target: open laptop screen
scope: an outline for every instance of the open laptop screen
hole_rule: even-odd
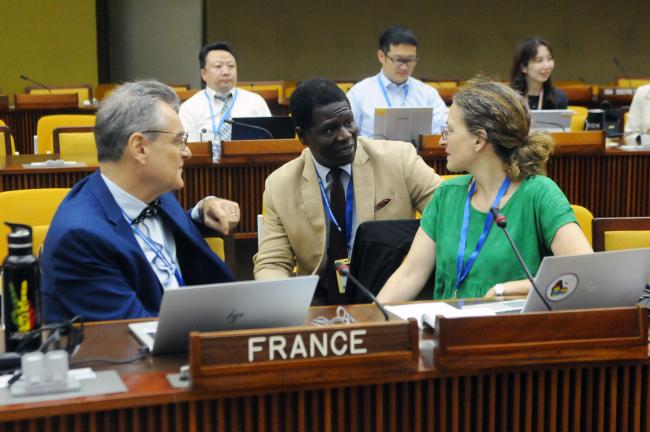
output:
[[[235,282],[184,287],[164,292],[158,321],[148,321],[129,324],[129,329],[143,345],[147,346],[154,354],[185,352],[188,347],[188,336],[190,331],[215,331],[304,325],[319,276],[303,276],[279,280]]]
[[[269,132],[273,139],[290,139],[295,137],[295,127],[291,118],[287,116],[277,116],[273,117],[249,117],[233,118],[231,140],[244,140],[271,139],[268,134],[258,128],[262,128]]]

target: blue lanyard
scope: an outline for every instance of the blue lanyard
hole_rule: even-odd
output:
[[[220,120],[218,127],[216,125],[214,112],[211,99],[208,94],[207,90],[204,91],[209,107],[211,120],[212,124],[213,134],[213,140],[217,140],[218,134],[222,128],[225,120],[230,118],[230,114],[235,104],[238,94],[237,89],[233,90],[234,96],[233,100],[227,110],[223,115]],[[227,100],[223,103],[228,103],[228,98]]]
[[[168,260],[163,251],[154,241],[145,234],[136,226],[132,224],[132,222],[124,212],[123,210],[122,213],[134,233],[144,241],[147,245],[162,262],[165,267],[169,270],[173,272],[179,286],[185,286],[184,280],[182,276],[178,267]],[[167,252],[171,259],[171,254],[167,251]]]
[[[379,74],[377,77],[378,82],[379,86],[383,93],[386,102],[388,106],[388,107],[392,107],[392,105],[385,87],[383,84]],[[405,83],[405,88],[404,95],[401,106],[403,107],[405,104],[409,91],[409,87],[407,83]]]
[[[488,211],[485,221],[483,231],[477,242],[475,249],[469,257],[465,265],[463,262],[467,241],[469,227],[470,211],[470,200],[476,189],[476,183],[474,180],[469,189],[465,204],[462,227],[461,229],[457,257],[456,282],[454,295],[457,299],[459,292],[459,287],[467,276],[470,270],[474,264],[484,244],[493,222],[493,217],[492,213]],[[498,207],[498,204],[505,194],[510,184],[510,179],[506,176],[491,206],[492,207]]]
[[[346,224],[346,230],[345,235],[346,247],[349,256],[352,228],[352,218],[354,197],[352,177],[351,176],[348,184],[346,196],[346,206],[345,210]],[[317,171],[317,176],[319,183],[322,199],[326,210],[326,214],[328,221],[332,222],[340,233],[342,231],[341,227],[332,211],[322,180]]]

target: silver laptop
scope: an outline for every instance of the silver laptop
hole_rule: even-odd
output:
[[[431,134],[432,130],[432,125],[433,107],[389,107],[387,108],[376,108],[373,133],[373,138],[410,142],[417,145],[419,141],[419,136],[423,134]]]
[[[540,266],[535,279],[536,285],[553,310],[585,309],[630,306],[637,304],[646,284],[650,282],[650,248],[602,252],[592,254],[569,256],[545,257]],[[534,290],[531,289],[522,312],[547,311],[546,307]]]
[[[153,354],[184,352],[188,350],[188,337],[190,331],[219,331],[254,328],[264,328],[303,325],[318,281],[318,276],[302,276],[279,280],[263,281],[250,281],[191,286],[170,290],[164,292],[158,321],[148,321],[129,324],[129,329],[142,344],[148,347]]]
[[[531,116],[531,130],[542,130],[550,132],[567,132],[571,131],[571,122],[574,112],[571,110],[530,110]]]

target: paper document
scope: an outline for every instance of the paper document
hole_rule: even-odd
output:
[[[440,315],[450,318],[455,317],[488,316],[495,315],[495,311],[484,307],[475,307],[468,309],[464,308],[460,309],[443,302],[428,302],[424,303],[418,303],[394,306],[386,306],[387,310],[403,319],[412,318],[417,318],[419,327],[423,328],[424,323],[433,328],[435,327],[435,316]]]

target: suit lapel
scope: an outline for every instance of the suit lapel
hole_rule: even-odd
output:
[[[370,163],[368,163],[369,158],[359,139],[356,154],[352,166],[352,176],[354,189],[356,217],[357,224],[374,219],[374,209],[375,191],[374,172]]]
[[[308,149],[303,152],[304,164],[300,187],[300,191],[301,197],[300,201],[301,205],[300,211],[304,215],[304,219],[310,226],[311,232],[322,233],[318,238],[318,243],[312,246],[308,245],[303,245],[307,247],[314,247],[318,248],[318,253],[322,256],[325,249],[325,217],[323,204],[316,170],[312,158],[311,153]]]
[[[130,243],[130,245],[140,249],[139,245],[134,236],[130,226],[124,217],[120,208],[117,204],[100,175],[99,171],[91,175],[90,183],[92,192],[99,204],[103,209],[108,219],[115,227],[116,232]]]

